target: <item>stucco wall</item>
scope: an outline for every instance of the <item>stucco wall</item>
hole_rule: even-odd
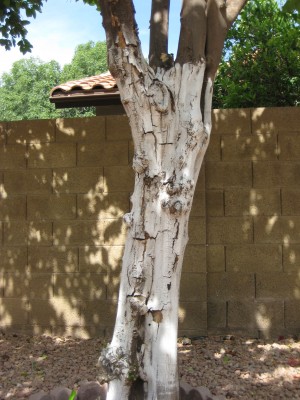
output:
[[[133,149],[127,119],[121,115],[84,119],[29,121],[0,123],[0,328],[31,333],[71,334],[80,336],[109,335],[113,329],[118,287],[118,279],[125,232],[121,217],[130,207],[129,196],[133,186],[133,174],[130,167]],[[300,108],[273,109],[215,110],[213,114],[214,127],[209,148],[198,184],[190,221],[190,240],[187,248],[182,277],[180,315],[180,334],[197,335],[228,333],[268,336],[300,332]]]

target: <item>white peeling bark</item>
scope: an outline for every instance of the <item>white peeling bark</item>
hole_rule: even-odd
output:
[[[203,158],[208,145],[211,128],[210,114],[211,110],[212,82],[207,82],[205,89],[203,116],[200,109],[200,104],[205,68],[205,63],[177,65],[167,71],[158,69],[156,76],[151,69],[148,75],[142,80],[137,67],[129,70],[124,81],[119,81],[118,86],[123,88],[123,103],[130,120],[135,150],[133,164],[135,172],[135,188],[131,200],[133,209],[123,217],[129,227],[123,260],[116,324],[111,344],[101,355],[100,360],[110,375],[110,380],[107,400],[128,400],[132,395],[132,388],[139,382],[143,387],[141,399],[154,400],[177,400],[179,391],[177,373],[177,346],[179,287],[184,252],[188,237],[188,220],[195,188]]]

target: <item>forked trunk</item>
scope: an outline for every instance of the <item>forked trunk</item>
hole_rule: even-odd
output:
[[[212,88],[209,81],[203,87],[205,68],[205,62],[195,64],[178,64],[167,70],[158,68],[155,76],[151,69],[145,79],[141,80],[138,74],[128,73],[126,82],[117,82],[123,89],[122,100],[129,117],[134,143],[134,154],[133,167],[135,171],[135,186],[132,198],[132,211],[123,217],[128,226],[128,232],[123,261],[116,324],[111,344],[103,352],[100,358],[102,364],[109,373],[110,380],[107,400],[145,399],[150,400],[178,400],[179,396],[177,369],[177,337],[179,289],[183,257],[186,244],[188,240],[188,221],[194,192],[202,161],[208,144],[211,127],[210,119]],[[137,389],[139,394],[133,394]]]

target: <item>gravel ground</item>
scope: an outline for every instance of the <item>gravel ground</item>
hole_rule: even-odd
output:
[[[184,344],[179,340],[178,347],[180,379],[194,386],[207,386],[213,394],[222,395],[229,399],[253,400],[276,399],[300,399],[300,341],[296,339],[279,338],[276,342],[234,337],[218,337],[194,339],[191,344]],[[40,336],[30,337],[18,334],[0,334],[0,400],[9,399],[28,399],[30,394],[43,390],[48,391],[58,386],[64,386],[74,390],[84,381],[97,379],[99,372],[96,362],[102,346],[106,345],[105,341],[100,339],[83,340],[71,338]]]

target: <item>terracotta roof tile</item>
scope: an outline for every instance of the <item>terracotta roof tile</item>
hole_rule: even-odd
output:
[[[84,78],[67,82],[59,85],[53,88],[50,93],[50,98],[54,96],[59,93],[63,93],[70,94],[73,90],[77,90],[79,89],[86,93],[94,90],[95,89],[102,89],[102,92],[107,92],[116,91],[117,87],[115,80],[109,72],[106,72],[99,75]]]

